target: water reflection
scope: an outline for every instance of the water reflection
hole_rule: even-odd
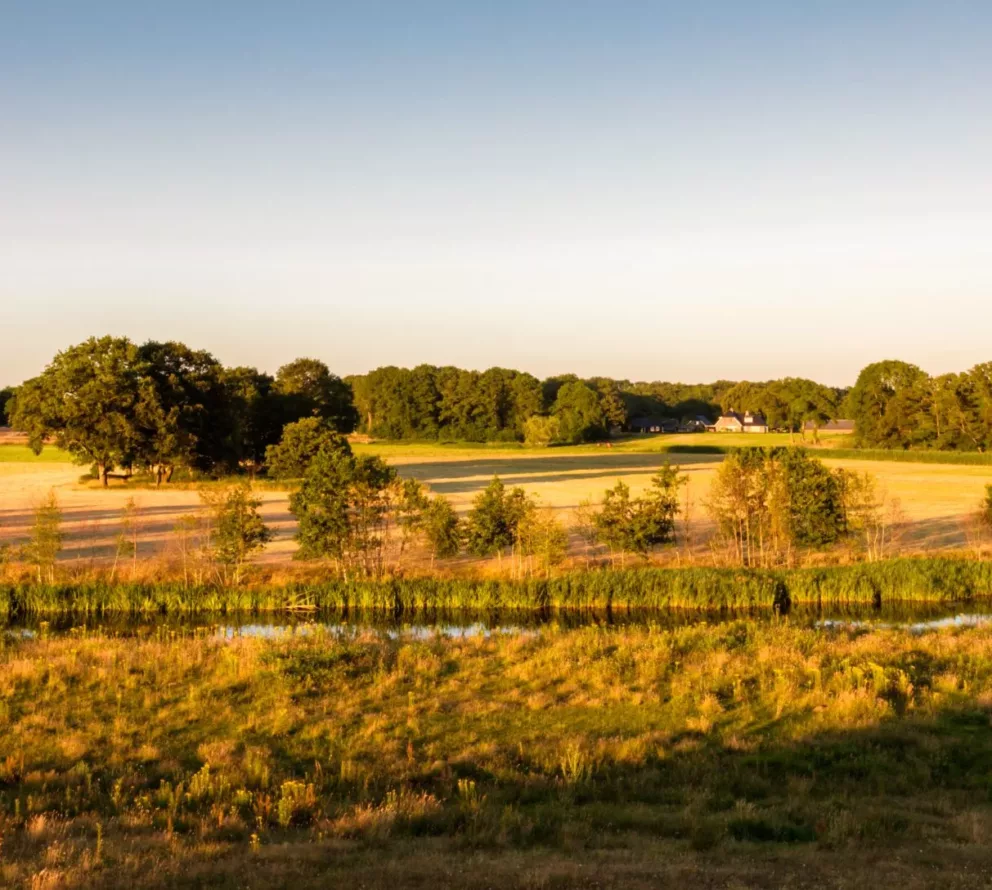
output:
[[[456,639],[503,634],[529,634],[589,627],[615,628],[640,627],[667,629],[749,620],[762,623],[781,622],[827,630],[834,628],[902,628],[914,633],[946,627],[975,627],[992,621],[992,600],[944,605],[891,605],[880,608],[792,608],[786,616],[766,610],[706,612],[675,610],[553,611],[542,613],[510,611],[486,615],[447,613],[405,615],[338,613],[276,614],[211,617],[167,616],[103,617],[62,616],[49,620],[28,619],[3,625],[0,634],[9,639],[23,639],[43,635],[64,635],[98,631],[115,635],[151,637],[212,636],[232,640],[243,637],[271,639],[289,635],[320,633],[350,637],[372,632],[392,638],[421,639],[440,636]]]

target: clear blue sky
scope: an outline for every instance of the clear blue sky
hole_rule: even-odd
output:
[[[898,356],[940,373],[992,358],[992,3],[984,2],[791,2],[540,2],[191,2],[0,0],[0,384],[36,374],[56,350],[95,333],[181,339],[231,364],[248,362],[270,370],[300,354],[320,357],[341,375],[389,363],[519,367],[541,375],[567,371],[643,379],[696,380],[804,375],[844,385],[870,360]]]

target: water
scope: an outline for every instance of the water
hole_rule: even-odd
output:
[[[449,614],[400,617],[379,614],[353,615],[308,613],[304,615],[274,614],[218,617],[147,616],[133,617],[26,619],[0,626],[0,633],[9,638],[32,638],[39,635],[60,636],[98,631],[125,636],[191,635],[235,639],[241,637],[272,638],[321,632],[348,637],[371,631],[392,638],[468,638],[498,634],[530,634],[587,627],[615,628],[648,626],[663,629],[746,620],[761,622],[787,621],[794,626],[806,626],[827,630],[839,628],[900,628],[915,633],[947,627],[969,628],[992,622],[992,602],[941,605],[892,605],[876,609],[860,608],[793,608],[786,617],[769,611],[654,611],[514,613],[510,612],[486,616]]]

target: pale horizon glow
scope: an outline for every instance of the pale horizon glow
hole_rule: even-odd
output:
[[[992,78],[992,7],[979,2],[793,5],[785,2],[676,4],[509,2],[484,11],[451,2],[168,4],[38,2],[0,11],[0,298],[5,310],[0,386],[37,374],[56,351],[94,334],[181,340],[231,365],[252,364],[270,372],[299,355],[321,358],[341,376],[386,364],[518,367],[542,377],[559,373],[692,382],[801,376],[847,386],[868,362],[897,357],[939,374],[991,360],[992,288],[992,121],[987,107]]]

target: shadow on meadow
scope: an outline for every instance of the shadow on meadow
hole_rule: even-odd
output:
[[[904,886],[960,886],[990,873],[992,749],[989,714],[992,667],[986,655],[992,630],[956,634],[830,633],[741,623],[715,628],[560,632],[499,639],[399,641],[367,633],[336,643],[317,634],[269,646],[249,639],[225,645],[195,634],[184,643],[168,632],[143,641],[96,635],[12,646],[0,667],[5,703],[0,719],[0,833],[4,838],[1,878],[16,887],[50,865],[66,886],[317,887],[332,877],[365,886],[641,886],[689,879],[704,886],[844,886],[883,872]]]
[[[401,475],[431,481],[431,488],[442,495],[477,491],[481,487],[480,480],[487,481],[497,474],[507,485],[526,485],[546,483],[562,483],[595,479],[613,480],[620,476],[652,475],[667,462],[690,469],[693,464],[713,463],[715,459],[712,455],[706,456],[612,453],[602,453],[575,455],[554,455],[553,450],[538,456],[500,459],[486,458],[469,461],[425,461],[399,464],[397,468]]]
[[[869,880],[907,888],[983,886],[992,876],[992,814],[988,803],[992,752],[987,712],[965,708],[945,711],[929,724],[892,720],[855,732],[823,733],[792,745],[770,744],[750,753],[710,743],[698,731],[672,736],[673,754],[638,765],[601,765],[567,753],[555,773],[521,753],[515,778],[495,772],[468,757],[406,777],[401,790],[371,785],[359,789],[338,778],[308,798],[315,765],[296,757],[289,747],[270,742],[268,762],[282,775],[303,776],[291,806],[265,829],[218,812],[207,799],[173,824],[137,824],[133,815],[118,815],[115,790],[129,769],[94,774],[91,780],[107,789],[101,815],[34,817],[18,829],[6,818],[4,857],[36,875],[56,850],[65,863],[76,862],[57,886],[118,888],[143,887],[318,888],[332,879],[368,888],[431,887],[654,887],[659,882],[707,887],[847,887]],[[192,771],[186,794],[202,795],[194,776],[203,774],[202,759],[190,747],[174,761]],[[8,808],[12,796],[39,791],[35,783],[6,781],[0,793]],[[151,766],[143,795],[153,800],[163,783]],[[318,815],[321,809],[339,811],[351,800],[348,817]],[[214,735],[210,731],[190,737],[202,748]],[[281,796],[271,802],[277,814],[286,795]]]

